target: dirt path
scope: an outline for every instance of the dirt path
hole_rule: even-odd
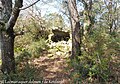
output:
[[[52,55],[51,53],[45,53],[44,55],[39,58],[33,60],[33,61],[35,65],[35,67],[36,65],[39,71],[40,69],[40,73],[38,73],[38,75],[42,75],[43,79],[44,80],[48,82],[48,81],[53,83],[50,84],[70,84],[70,79],[69,72],[66,70],[67,66],[66,60],[63,56],[57,55],[56,54]]]

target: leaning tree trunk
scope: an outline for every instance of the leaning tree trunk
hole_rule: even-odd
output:
[[[71,57],[72,59],[76,57],[76,56],[80,56],[81,54],[81,39],[80,28],[79,17],[76,4],[76,0],[68,0],[68,5],[70,16],[71,27],[72,33],[72,53]]]
[[[13,28],[19,15],[20,9],[18,9],[22,7],[22,4],[23,0],[15,0],[15,4],[13,8],[12,7],[12,0],[0,0],[1,2],[1,6],[2,4],[1,8],[0,13],[1,11],[0,18],[1,18],[0,21],[0,29],[1,45],[1,50],[2,64],[1,69],[3,73],[11,74],[9,73],[13,72],[14,74],[15,70],[15,65],[14,50],[14,42],[15,34]]]

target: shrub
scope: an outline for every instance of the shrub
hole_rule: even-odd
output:
[[[116,38],[113,36],[109,34],[108,34],[102,30],[98,31],[99,30],[95,31],[94,30],[93,34],[89,35],[86,35],[84,40],[83,38],[82,50],[82,54],[81,56],[77,56],[77,58],[71,61],[70,60],[70,64],[73,68],[74,66],[74,70],[72,75],[75,82],[82,81],[81,79],[87,78],[89,82],[90,81],[93,82],[93,79],[97,79],[101,82],[107,82],[109,78],[110,77],[112,72],[110,68],[111,67],[110,64],[113,59],[111,59],[115,56],[118,56],[119,51],[120,47],[120,41],[117,36],[117,38]],[[80,76],[74,77],[74,74],[75,76],[76,74]]]
[[[29,47],[28,45],[28,51],[31,55],[32,53],[32,57],[39,57],[42,51],[46,49],[47,47],[45,40],[41,38],[39,41],[34,42],[33,41]]]

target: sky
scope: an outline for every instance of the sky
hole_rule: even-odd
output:
[[[41,12],[41,16],[45,16],[43,15],[50,13],[59,12],[58,8],[59,10],[59,6],[56,0],[41,0],[33,6],[35,9],[36,11],[36,9]],[[33,3],[33,1],[34,0],[23,0],[24,2],[23,3],[23,7],[25,7]],[[27,12],[25,11],[30,9],[28,9],[24,10],[22,10],[22,13]],[[37,0],[34,1],[34,2],[37,1]],[[31,6],[30,8],[32,8]]]
[[[63,19],[64,17],[65,24],[69,25],[67,24],[69,24],[69,19],[65,16],[67,15],[65,15],[60,11],[63,11],[61,7],[62,0],[41,0],[33,6],[35,10],[34,9],[34,14],[36,12],[37,14],[36,10],[40,12],[41,12],[41,17],[45,17],[44,16],[49,14],[52,13],[60,13],[58,14],[62,15]],[[28,6],[38,0],[33,0],[35,1],[31,0],[22,0],[24,1],[23,4],[23,8],[27,6]],[[28,10],[29,12],[30,8],[33,8],[31,7],[25,10],[22,10],[21,13],[22,17],[23,15],[26,16],[28,15]]]

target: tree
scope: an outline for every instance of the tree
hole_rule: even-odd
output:
[[[0,18],[1,16],[0,23],[0,29],[1,45],[1,50],[2,60],[2,64],[1,69],[3,73],[5,73],[10,74],[11,72],[15,73],[15,65],[14,50],[14,41],[16,34],[13,29],[14,26],[19,15],[20,9],[18,9],[22,7],[23,0],[15,0],[15,3],[13,9],[12,6],[12,0],[0,0],[1,4],[1,8],[0,13],[1,11]]]
[[[94,16],[92,14],[92,9],[93,1],[91,0],[87,1],[85,0],[80,1],[83,3],[84,9],[84,15],[83,13],[84,17],[84,34],[88,33],[88,34],[92,31],[92,27],[94,23]],[[87,30],[87,31],[86,32],[86,30]]]
[[[71,58],[75,58],[75,56],[77,56],[81,55],[81,37],[80,28],[79,17],[76,4],[76,0],[68,0],[68,5],[70,17],[71,26],[72,34],[72,53]]]
[[[107,25],[109,26],[109,33],[111,34],[116,31],[117,31],[117,26],[119,29],[119,23],[118,25],[119,21],[119,6],[120,8],[119,4],[118,6],[119,2],[118,0],[107,0],[109,1],[104,0],[104,2],[107,12],[105,14],[107,15],[104,17],[107,21]]]
[[[56,29],[56,27],[60,29],[64,29],[65,25],[65,23],[63,17],[57,13],[50,13],[49,15],[43,16],[46,18],[48,27],[51,29],[53,28],[54,30],[54,26]]]

